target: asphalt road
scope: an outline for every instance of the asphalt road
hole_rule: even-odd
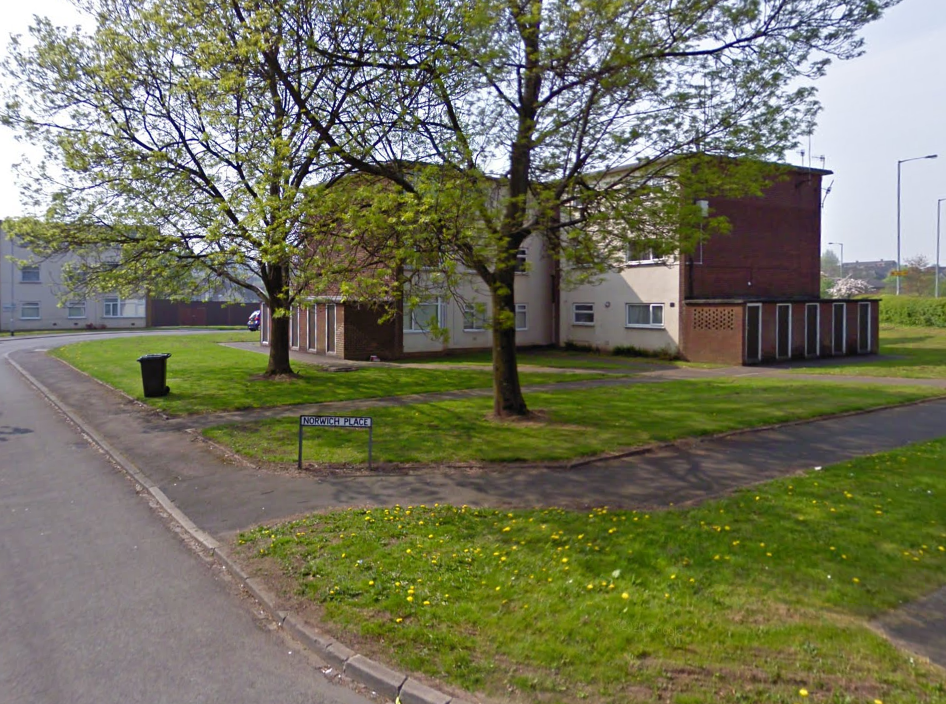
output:
[[[366,704],[367,699],[327,679],[314,661],[254,614],[251,605],[217,569],[190,549],[136,490],[135,485],[86,440],[8,365],[4,357],[10,352],[44,345],[25,337],[0,343],[0,704],[100,704],[167,703]]]

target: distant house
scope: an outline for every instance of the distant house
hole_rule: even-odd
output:
[[[898,268],[895,260],[877,260],[875,261],[866,261],[844,262],[842,268],[845,276],[867,282],[873,292],[883,292],[886,286],[886,279]]]
[[[711,238],[694,252],[665,256],[637,247],[629,247],[621,264],[595,282],[568,289],[562,286],[563,275],[541,237],[531,236],[520,251],[521,273],[517,275],[515,324],[519,346],[559,346],[571,343],[608,351],[620,347],[714,363],[743,364],[877,352],[878,300],[832,300],[820,298],[821,180],[829,171],[795,167],[759,196],[705,201],[707,211],[728,217],[732,232]],[[488,292],[473,278],[458,299],[432,299],[381,324],[368,303],[313,298],[292,311],[290,347],[349,359],[384,358],[490,348]],[[269,338],[268,314],[264,311],[261,339],[265,345]],[[449,331],[446,341],[430,333],[432,326]]]
[[[40,260],[33,257],[30,251],[20,246],[0,228],[0,331],[53,330],[62,329],[81,330],[91,328],[141,328],[146,326],[146,298],[124,298],[116,294],[108,294],[86,297],[78,296],[62,300],[65,291],[62,274],[63,265],[73,257],[67,256]],[[13,260],[20,260],[29,263],[20,266]]]

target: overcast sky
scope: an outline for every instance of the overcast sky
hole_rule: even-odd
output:
[[[825,179],[825,185],[832,184],[824,202],[822,248],[829,248],[828,242],[843,243],[845,261],[896,258],[897,161],[937,153],[939,159],[910,162],[902,166],[902,260],[921,254],[933,261],[936,244],[936,201],[946,195],[946,0],[904,0],[877,23],[866,29],[867,54],[853,61],[836,63],[819,86],[823,110],[810,149],[805,143],[805,164],[813,154],[812,166],[823,166],[835,173]],[[76,24],[77,17],[67,0],[34,0],[30,3],[6,2],[1,33],[4,39],[10,34],[25,32],[34,13],[47,16],[59,24]],[[5,128],[0,127],[0,217],[22,214],[12,169],[23,151]],[[791,163],[802,163],[801,153],[787,154]],[[942,261],[946,264],[946,241]],[[946,230],[946,201],[943,226]]]

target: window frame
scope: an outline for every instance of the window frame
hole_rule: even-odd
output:
[[[665,329],[665,303],[629,302],[625,304],[625,328],[632,329]],[[629,313],[632,308],[647,308],[649,323],[631,323]],[[660,309],[660,323],[654,323],[654,311]]]
[[[464,332],[483,332],[486,330],[487,316],[487,310],[483,304],[478,305],[475,303],[462,303],[462,328]]]
[[[528,331],[528,303],[515,303],[514,320],[514,327],[515,331]],[[521,312],[525,317],[525,323],[523,327],[519,327],[518,322],[518,317]]]
[[[417,306],[406,309],[404,315],[404,322],[403,329],[404,333],[417,334],[426,334],[431,331],[418,326],[414,315],[416,310],[423,307],[436,306],[436,323],[437,327],[443,327],[443,301],[438,297],[430,301],[420,302]],[[407,324],[410,320],[410,326]]]
[[[29,284],[41,284],[41,270],[40,265],[26,265],[19,268],[20,274],[20,283]],[[26,278],[28,271],[31,275],[35,273],[35,278]]]
[[[528,248],[519,248],[516,255],[515,274],[519,275],[520,274],[524,275],[529,273]]]
[[[638,241],[632,240],[627,243],[624,251],[625,261],[625,265],[642,265],[662,263],[666,257],[660,257],[656,255],[655,246],[651,244],[635,254],[646,254],[647,258],[633,257],[632,248],[646,244],[646,241]]]
[[[117,295],[107,295],[103,297],[103,318],[116,319],[142,319],[146,317],[145,306],[145,299],[131,298],[123,298]],[[140,304],[136,302],[136,307],[141,307],[143,312],[139,315],[130,315],[126,314],[126,304],[132,301],[140,301]],[[117,314],[109,311],[111,307],[115,307]]]
[[[87,312],[87,300],[77,301],[73,301],[68,301],[65,307],[66,309],[67,319],[85,319],[88,317]],[[72,310],[77,308],[81,308],[81,315],[73,314]]]
[[[20,309],[19,320],[42,320],[41,311],[41,302],[37,301],[20,301]],[[31,315],[29,316],[25,315],[25,309],[28,307],[35,307],[36,313],[35,317]]]
[[[592,302],[577,302],[572,304],[572,325],[591,327],[595,325],[595,304]],[[578,318],[579,313],[586,315],[590,314],[590,320],[584,321],[579,321]],[[579,307],[586,307],[590,309],[579,311]]]

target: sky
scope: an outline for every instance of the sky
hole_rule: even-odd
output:
[[[946,197],[946,43],[946,0],[904,0],[865,30],[866,54],[854,60],[835,63],[818,85],[823,108],[815,134],[803,144],[804,156],[798,151],[786,155],[789,162],[827,168],[835,173],[825,178],[824,185],[832,188],[824,198],[822,249],[834,249],[848,262],[896,258],[897,161],[937,153],[938,159],[912,161],[901,165],[901,261],[920,255],[935,261],[937,230],[937,199]],[[75,25],[79,18],[67,0],[34,0],[29,3],[9,3],[4,7],[0,41],[5,50],[9,34],[25,33],[34,14],[46,16],[58,24]],[[13,139],[10,130],[0,126],[0,218],[23,214],[12,168],[20,159],[24,148]],[[946,205],[944,201],[942,226],[946,231]],[[946,240],[941,260],[946,265]]]

